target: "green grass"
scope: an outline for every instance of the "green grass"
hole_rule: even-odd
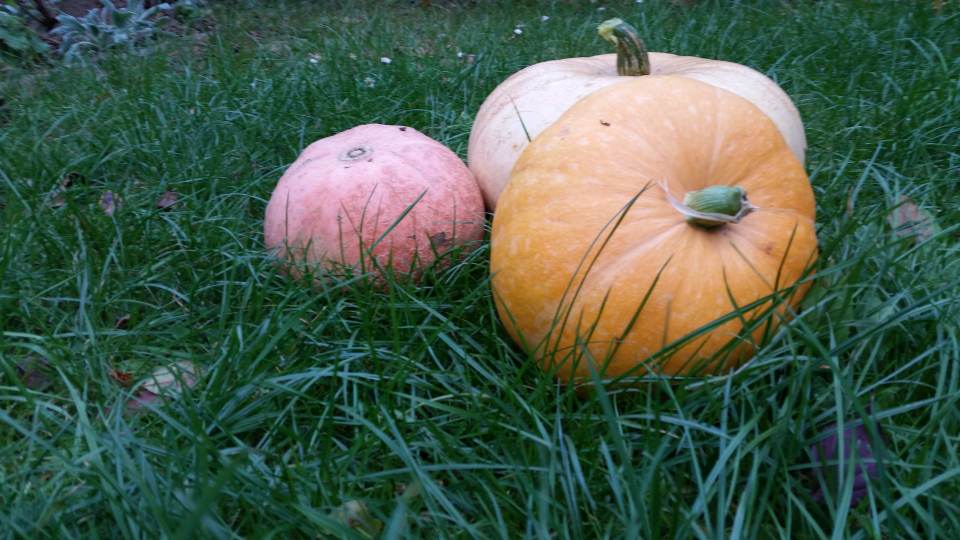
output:
[[[4,73],[0,136],[0,535],[7,537],[305,537],[350,535],[328,516],[349,500],[363,500],[388,535],[433,538],[960,538],[960,249],[957,244],[960,200],[960,18],[954,6],[937,15],[926,2],[706,2],[689,9],[649,0],[598,5],[578,2],[462,7],[336,3],[276,4],[257,11],[241,3],[217,5],[214,33],[166,39],[148,55],[111,54],[85,67],[11,67]],[[487,246],[422,283],[378,288],[346,281],[315,290],[277,275],[262,247],[262,214],[276,179],[307,143],[359,123],[409,124],[464,155],[472,118],[485,96],[510,73],[535,61],[607,51],[593,27],[612,15],[634,22],[653,50],[727,59],[753,66],[776,79],[795,100],[807,125],[809,174],[819,202],[820,277],[801,314],[763,345],[755,360],[733,375],[668,384],[658,381],[579,396],[542,373],[504,334],[490,299]],[[872,406],[868,427],[883,430],[882,472],[861,504],[848,510],[849,481],[827,490],[826,501],[814,502],[809,447],[831,423],[859,419]],[[191,360],[208,370],[194,389],[146,414],[122,415],[129,392],[110,377],[111,368],[142,376],[179,360]],[[921,242],[895,235],[885,217],[903,195],[931,211],[939,234]],[[25,388],[12,366],[38,355],[50,361],[53,382],[44,390]],[[46,204],[59,180],[76,172],[62,209]],[[96,203],[107,189],[123,198],[114,217],[105,216]],[[177,206],[161,212],[154,203],[166,189],[182,194]],[[457,51],[477,55],[474,65],[457,58]]]

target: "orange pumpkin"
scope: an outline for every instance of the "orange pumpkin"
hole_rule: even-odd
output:
[[[739,364],[751,355],[755,346],[802,297],[808,285],[794,286],[817,256],[814,196],[803,167],[770,118],[751,102],[725,90],[683,76],[648,76],[600,89],[577,103],[525,148],[501,197],[492,227],[491,264],[493,291],[501,319],[511,335],[566,380],[590,376],[590,362],[607,376],[653,372],[677,374],[723,371]],[[745,329],[745,324],[772,306],[774,292],[788,298],[762,326]],[[665,359],[652,357],[672,343],[675,351]]]
[[[483,202],[473,176],[461,160],[447,147],[410,127],[372,124],[356,127],[312,143],[286,171],[277,184],[267,207],[264,225],[265,245],[284,260],[315,265],[328,269],[351,267],[363,272],[390,268],[398,273],[416,275],[439,256],[456,247],[475,247],[482,238],[484,218]]]
[[[487,207],[493,210],[516,161],[527,144],[576,102],[599,89],[644,75],[672,75],[698,80],[735,93],[752,102],[772,119],[798,159],[803,163],[806,143],[803,125],[797,109],[779,86],[764,75],[748,67],[730,62],[654,52],[648,54],[635,28],[616,18],[602,24],[599,29],[602,37],[616,44],[618,53],[550,61],[530,66],[512,75],[490,94],[479,109],[470,136],[468,148],[468,162],[483,193]]]

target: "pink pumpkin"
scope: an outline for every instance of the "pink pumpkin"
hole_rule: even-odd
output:
[[[315,142],[306,148],[280,179],[267,206],[264,228],[266,246],[284,259],[334,269],[346,265],[362,272],[391,267],[395,272],[415,274],[451,248],[475,245],[482,238],[484,215],[482,196],[471,172],[453,152],[438,142],[409,127],[371,124],[359,126]]]

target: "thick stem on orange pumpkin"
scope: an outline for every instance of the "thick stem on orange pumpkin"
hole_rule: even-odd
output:
[[[650,67],[648,52],[636,29],[631,25],[618,18],[613,18],[601,23],[598,27],[598,32],[601,37],[615,45],[617,49],[617,71],[620,76],[634,76],[649,75]]]
[[[660,184],[666,194],[668,202],[679,212],[683,214],[687,223],[709,229],[714,228],[727,224],[735,224],[748,214],[758,208],[750,203],[743,188],[735,186],[713,186],[699,190],[687,192],[682,203],[678,201],[673,197],[665,183]]]

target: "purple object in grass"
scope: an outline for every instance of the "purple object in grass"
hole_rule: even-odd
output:
[[[854,507],[866,496],[869,481],[877,478],[879,474],[875,449],[871,443],[871,438],[868,430],[862,421],[851,421],[845,423],[843,438],[845,458],[840,464],[838,425],[833,423],[827,431],[828,436],[811,447],[812,463],[819,480],[829,479],[825,484],[832,487],[837,485],[837,479],[845,475],[851,460],[855,459],[854,468],[854,484],[849,507]],[[813,494],[813,499],[819,502],[824,499],[821,482]],[[868,406],[867,413],[871,411]]]

